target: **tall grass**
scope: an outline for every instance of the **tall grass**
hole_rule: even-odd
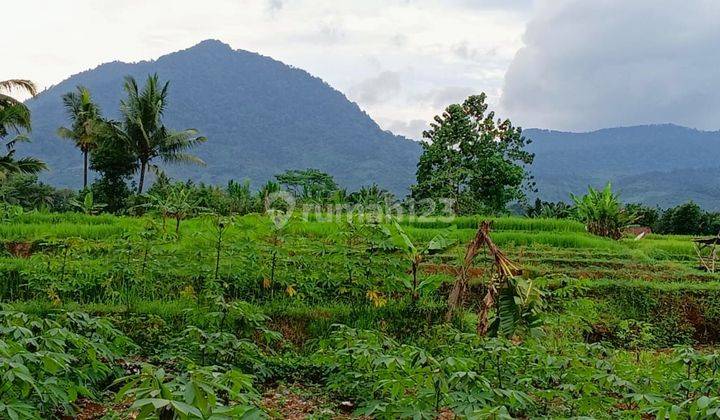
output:
[[[621,250],[624,246],[617,242],[583,233],[562,232],[558,233],[548,231],[496,230],[491,233],[494,242],[501,246],[519,246],[546,245],[557,248],[571,248],[613,250]],[[443,229],[434,229],[411,227],[407,227],[406,232],[414,239],[424,242],[431,240],[434,236],[446,230]],[[447,234],[462,243],[469,241],[475,235],[475,229],[449,229]]]
[[[516,217],[494,217],[472,216],[463,216],[454,218],[442,217],[405,217],[401,219],[401,224],[408,226],[427,229],[435,229],[448,228],[454,226],[460,229],[476,229],[482,220],[491,220],[493,230],[500,231],[505,230],[524,231],[567,232],[585,232],[585,226],[577,221],[565,219],[548,219]]]
[[[56,223],[29,224],[17,223],[0,224],[0,240],[5,241],[31,241],[47,239],[61,239],[73,237],[96,240],[119,236],[127,231],[126,227],[119,225],[98,224],[88,225],[77,224],[69,222],[60,222]]]
[[[50,224],[67,223],[89,225],[104,225],[117,224],[124,220],[132,224],[132,219],[119,217],[106,214],[93,216],[80,213],[50,213],[34,211],[22,214],[13,220],[13,223],[30,224]]]

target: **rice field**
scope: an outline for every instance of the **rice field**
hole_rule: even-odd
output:
[[[281,392],[308,401],[316,418],[325,409],[329,416],[396,418],[406,411],[428,419],[445,412],[459,418],[501,418],[482,414],[502,406],[509,417],[626,417],[651,416],[675,404],[685,412],[705,394],[696,390],[687,395],[673,391],[684,371],[676,364],[672,349],[698,348],[697,360],[712,354],[720,338],[720,275],[700,269],[690,237],[651,235],[642,239],[626,238],[616,241],[591,235],[576,221],[493,217],[491,238],[522,271],[522,277],[539,289],[542,297],[541,327],[532,333],[521,334],[508,341],[475,341],[476,311],[493,268],[489,257],[481,252],[470,271],[469,295],[461,317],[449,325],[444,323],[448,296],[468,244],[483,217],[400,219],[400,226],[419,250],[439,234],[451,240],[449,247],[422,259],[417,274],[423,285],[417,301],[409,298],[411,267],[402,249],[402,238],[393,225],[353,225],[296,215],[280,229],[264,214],[219,219],[207,216],[182,221],[177,236],[173,224],[149,216],[141,218],[31,212],[0,225],[0,295],[3,311],[50,319],[80,312],[109,321],[139,346],[126,355],[158,368],[166,365],[179,377],[176,342],[189,349],[203,340],[223,348],[211,362],[252,375],[252,393],[243,396],[244,407],[261,417],[283,418],[287,415],[263,402],[263,393]],[[495,388],[523,394],[496,394],[482,403],[463,405],[485,392],[479,384],[449,381],[439,392],[422,378],[437,376],[421,364],[404,364],[410,355],[432,352],[443,372],[459,376],[456,358]],[[136,415],[102,396],[121,392],[104,378],[103,386],[83,397],[124,419]],[[595,386],[586,396],[558,388],[551,382],[538,382],[540,377],[565,374],[553,361],[563,357],[574,377],[565,379],[574,386]],[[499,379],[480,357],[500,353],[508,374]],[[602,361],[612,364],[616,377],[633,386],[598,382],[603,373],[595,368]],[[410,396],[380,388],[390,380],[414,391]],[[210,362],[205,353],[182,353],[196,364]],[[76,400],[66,409],[75,414],[85,411],[85,400]],[[661,398],[628,403],[639,391]],[[601,346],[608,356],[596,355],[594,346]],[[353,408],[343,412],[342,401],[350,401]],[[637,366],[656,376],[647,379]],[[361,353],[348,360],[342,355]]]

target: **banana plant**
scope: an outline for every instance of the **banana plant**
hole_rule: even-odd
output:
[[[532,282],[521,277],[522,270],[515,266],[495,244],[490,237],[491,221],[482,221],[479,226],[475,236],[467,246],[465,257],[457,278],[448,298],[449,309],[446,318],[447,322],[451,320],[463,303],[469,287],[469,280],[468,271],[478,253],[485,247],[493,262],[493,271],[485,284],[487,292],[478,307],[478,315],[477,332],[480,337],[490,333],[495,336],[511,337],[519,327],[524,325],[535,331],[540,322],[539,314],[542,308],[542,293]],[[495,308],[495,317],[491,324],[489,316],[491,308]]]
[[[149,202],[143,206],[149,207],[162,216],[163,230],[165,227],[166,219],[175,219],[175,234],[179,236],[179,230],[181,221],[195,214],[202,209],[197,198],[193,196],[191,189],[184,184],[179,183],[171,186],[168,190],[166,194],[146,194]]]
[[[413,242],[398,222],[397,220],[393,220],[393,225],[402,241],[402,245],[401,249],[404,257],[411,265],[411,279],[406,279],[403,281],[407,289],[411,291],[412,300],[416,302],[419,298],[420,292],[428,283],[425,282],[421,283],[418,280],[418,272],[420,265],[427,256],[443,251],[451,247],[455,243],[455,239],[448,238],[446,231],[435,236],[424,246],[418,246]]]
[[[79,210],[83,213],[87,215],[96,215],[100,213],[106,206],[105,204],[96,203],[93,194],[91,190],[85,194],[82,203],[74,199],[70,199],[70,204]]]

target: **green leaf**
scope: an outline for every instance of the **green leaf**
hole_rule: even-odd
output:
[[[455,243],[455,240],[448,238],[446,234],[439,234],[431,239],[427,247],[428,251],[441,251],[447,249]]]
[[[171,401],[170,403],[175,410],[186,416],[193,415],[201,419],[203,416],[201,412],[198,408],[192,406],[186,403],[178,401]]]
[[[147,406],[152,406],[156,410],[167,406],[172,402],[168,399],[150,398],[141,399],[137,400],[132,404],[131,408],[141,408]]]

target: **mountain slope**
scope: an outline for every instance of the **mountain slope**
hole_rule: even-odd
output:
[[[370,117],[338,91],[304,71],[254,53],[232,49],[221,42],[209,40],[185,50],[163,56],[157,60],[132,63],[112,62],[73,76],[27,102],[33,113],[33,143],[20,146],[21,154],[39,156],[50,164],[51,170],[42,177],[53,185],[75,187],[81,184],[82,157],[70,142],[58,139],[55,133],[59,126],[68,124],[60,99],[61,95],[83,85],[89,88],[107,116],[117,118],[124,75],[131,75],[141,80],[156,71],[162,80],[170,80],[170,102],[165,120],[172,129],[196,128],[210,140],[193,151],[208,163],[207,167],[185,166],[167,166],[170,176],[221,185],[231,179],[250,179],[256,187],[285,169],[317,168],[334,175],[340,184],[351,189],[374,182],[403,196],[414,181],[415,167],[421,150],[418,143],[382,130]],[[692,199],[707,208],[720,209],[720,132],[707,132],[671,125],[653,125],[605,129],[587,133],[572,133],[528,128],[524,133],[534,141],[529,147],[537,155],[531,170],[538,182],[539,196],[546,200],[568,200],[568,193],[583,193],[588,185],[601,186],[609,180],[620,190],[624,200],[668,207]]]
[[[22,153],[42,157],[52,168],[43,178],[58,186],[79,187],[81,180],[81,155],[70,142],[59,140],[55,134],[58,127],[67,124],[60,96],[80,85],[88,87],[106,115],[117,119],[124,75],[132,75],[142,83],[148,74],[157,72],[162,80],[170,80],[169,104],[165,119],[167,125],[174,129],[196,128],[210,140],[193,151],[207,163],[206,167],[186,166],[168,166],[167,174],[180,178],[191,178],[199,182],[223,184],[230,179],[250,179],[256,187],[285,169],[317,168],[333,174],[342,186],[354,188],[375,182],[399,194],[404,194],[414,179],[415,165],[421,149],[417,143],[383,130],[353,102],[321,80],[303,71],[254,53],[233,49],[218,41],[208,40],[188,49],[163,56],[156,60],[133,63],[112,62],[73,76],[27,102],[33,113],[33,143],[22,147]]]
[[[533,129],[526,130],[525,135],[534,140],[529,149],[537,154],[532,171],[538,182],[539,194],[545,200],[567,200],[570,192],[577,194],[585,191],[588,185],[601,186],[608,181],[612,181],[615,188],[619,190],[624,201],[639,202],[666,207],[693,200],[705,208],[720,209],[720,132],[707,132],[668,124],[604,129],[586,133],[572,133]]]

